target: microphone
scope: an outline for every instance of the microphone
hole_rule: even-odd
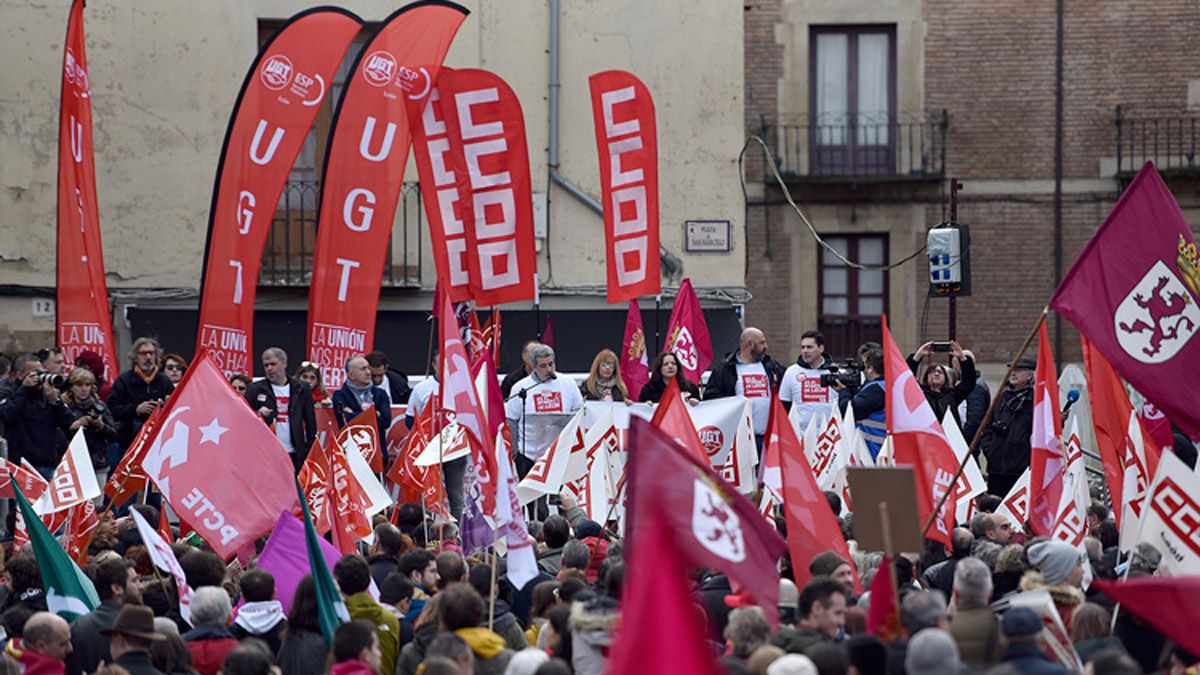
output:
[[[1062,414],[1065,415],[1069,412],[1071,408],[1080,398],[1080,390],[1073,388],[1068,393],[1066,402],[1062,410]]]

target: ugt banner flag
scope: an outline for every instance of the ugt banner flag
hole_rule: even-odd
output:
[[[90,350],[100,354],[111,379],[119,369],[114,350],[113,333],[105,276],[95,178],[90,82],[88,74],[83,16],[84,0],[73,0],[65,44],[61,89],[57,209],[57,300],[56,327],[59,346],[68,365],[73,365],[81,350]]]
[[[1146,163],[1121,197],[1057,289],[1049,305],[1071,321],[1122,377],[1192,437],[1200,436],[1200,389],[1193,381],[1194,364],[1200,361],[1200,340],[1194,339],[1200,328],[1200,258],[1191,232],[1178,204],[1151,162]]]

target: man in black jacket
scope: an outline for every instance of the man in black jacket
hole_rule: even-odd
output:
[[[265,350],[261,356],[265,377],[249,385],[244,395],[251,407],[275,432],[281,443],[288,452],[296,471],[300,469],[317,435],[317,425],[311,388],[305,383],[287,375],[288,356],[282,348],[274,347]]]
[[[148,337],[141,337],[134,341],[130,356],[132,363],[131,369],[120,374],[113,383],[107,402],[118,426],[118,444],[123,452],[130,444],[156,406],[164,403],[175,387],[161,370],[162,350],[156,339]]]
[[[105,632],[112,628],[124,605],[142,605],[142,585],[132,562],[124,559],[111,559],[100,564],[97,568],[94,581],[96,590],[101,603],[96,609],[75,621],[71,627],[71,639],[74,650],[67,658],[67,671],[69,675],[94,672],[102,661],[111,663],[115,655],[110,654],[110,642]]]
[[[25,354],[17,358],[13,365],[13,378],[0,394],[0,419],[4,424],[4,434],[8,444],[8,460],[18,464],[25,458],[47,479],[51,477],[61,458],[65,445],[65,437],[59,432],[59,428],[68,425],[73,421],[70,413],[62,402],[58,400],[57,393],[53,388],[43,385],[39,376],[42,364],[35,355]]]
[[[407,404],[411,393],[407,375],[389,365],[387,355],[381,351],[373,351],[366,356],[373,384],[384,391],[388,395],[391,405],[402,405]]]
[[[990,424],[983,430],[979,446],[987,459],[988,483],[988,492],[1001,497],[1006,496],[1026,468],[1030,467],[1030,440],[1032,431],[1034,400],[1033,382],[1036,369],[1036,358],[1025,356],[1019,359],[1009,375],[1007,383],[995,408]]]
[[[333,408],[339,429],[366,409],[373,408],[375,413],[381,445],[386,445],[387,432],[391,422],[391,412],[386,393],[372,383],[368,361],[363,356],[350,358],[345,365],[346,378],[342,387],[334,392],[332,396]]]
[[[726,355],[723,360],[714,366],[704,390],[704,399],[710,399],[740,395],[750,399],[755,437],[760,449],[769,416],[771,392],[778,390],[786,368],[767,353],[767,341],[762,331],[753,327],[747,327],[740,336],[739,349]]]

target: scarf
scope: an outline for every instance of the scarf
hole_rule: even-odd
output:
[[[374,399],[372,391],[374,385],[369,385],[362,388],[358,387],[347,381],[346,384],[347,388],[352,392],[359,403],[374,403]]]
[[[149,384],[155,379],[160,370],[159,366],[156,365],[154,369],[148,374],[143,373],[141,369],[135,366],[133,369],[136,374],[142,379],[144,383]]]
[[[483,660],[490,660],[505,649],[506,644],[504,638],[489,629],[481,627],[472,627],[459,629],[453,632],[463,639],[477,656]]]

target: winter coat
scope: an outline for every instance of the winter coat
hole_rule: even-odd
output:
[[[962,432],[968,444],[972,441],[981,424],[991,401],[991,394],[988,385],[981,379],[977,379],[975,387],[968,395],[966,401],[965,413],[962,420]]]
[[[307,630],[301,630],[294,632],[288,632],[282,643],[278,653],[277,664],[283,673],[290,675],[319,675],[323,673],[328,647],[321,633]]]
[[[943,420],[946,410],[950,410],[954,419],[961,429],[963,425],[958,412],[958,405],[967,399],[975,388],[978,373],[971,358],[964,358],[961,362],[962,379],[954,386],[938,392],[921,385],[921,388],[939,423]],[[906,360],[908,365],[915,377],[918,373],[920,362],[909,355]]]
[[[62,431],[68,441],[76,432],[70,430],[70,425],[81,418],[89,418],[89,413],[93,411],[98,412],[103,427],[97,428],[85,422],[82,427],[93,469],[102,470],[108,467],[107,446],[117,440],[117,429],[115,420],[109,407],[94,396],[83,402],[73,402],[65,406],[69,417],[63,419]]]
[[[1006,475],[1020,475],[1030,464],[1030,440],[1032,429],[1034,400],[1032,385],[1018,390],[1006,386],[995,408],[991,422],[983,432],[979,446],[988,459],[988,472]]]
[[[73,650],[67,660],[67,671],[69,675],[94,672],[101,661],[111,662],[109,638],[99,631],[113,627],[122,606],[111,599],[102,602],[97,608],[75,621],[71,626],[71,639]]]
[[[455,629],[454,633],[463,639],[473,651],[475,659],[474,664],[474,675],[503,675],[514,652],[506,647],[504,638],[492,631],[481,627]]]
[[[1058,612],[1064,627],[1070,627],[1074,611],[1086,601],[1086,597],[1080,588],[1072,586],[1048,586],[1042,574],[1036,570],[1027,570],[1020,580],[1019,587],[1020,591],[1026,591],[1043,588],[1048,592]]]
[[[8,387],[0,398],[0,420],[4,425],[4,435],[8,443],[8,460],[18,465],[22,457],[38,468],[53,468],[58,465],[66,445],[66,436],[59,430],[70,423],[70,413],[60,401],[48,402],[42,386],[25,387],[18,384]]]
[[[192,656],[194,669],[201,675],[215,675],[220,671],[221,665],[228,653],[238,646],[239,642],[228,629],[222,626],[201,625],[185,633],[181,636],[187,645],[188,649]]]
[[[122,449],[127,448],[148,417],[137,412],[136,407],[143,402],[154,400],[165,400],[173,391],[175,385],[159,370],[149,383],[145,382],[138,373],[131,369],[120,374],[114,382],[107,401],[117,425],[118,436],[117,440]]]
[[[257,602],[248,602],[239,607],[231,632],[240,641],[253,637],[263,640],[269,648],[272,654],[278,653],[281,647],[283,633],[287,625],[286,617],[283,611],[282,603],[276,600]]]
[[[990,666],[998,663],[1001,657],[1004,645],[999,618],[987,605],[977,607],[959,607],[950,618],[949,632],[957,644],[963,663],[974,668]]]
[[[124,654],[113,663],[113,665],[119,666],[129,673],[129,675],[164,675],[161,671],[155,668],[147,651],[134,651]]]
[[[1096,653],[1102,650],[1111,649],[1121,652],[1126,652],[1124,644],[1116,638],[1110,636],[1082,640],[1074,643],[1075,650],[1079,657],[1080,661],[1086,664]]]
[[[362,407],[347,381],[343,386],[332,394],[332,406],[339,429],[343,427],[362,412]],[[391,419],[391,410],[386,393],[374,385],[371,390],[373,403],[380,439],[386,438]]]
[[[704,390],[704,396],[705,400],[723,397],[730,397],[735,395],[737,382],[738,351],[736,350],[726,355],[712,370]],[[764,367],[767,374],[771,391],[777,392],[785,372],[787,368],[768,354],[764,354],[760,361]]]
[[[312,391],[309,385],[295,378],[289,378],[290,392],[288,406],[288,418],[289,434],[293,449],[298,458],[305,458],[317,435],[317,425]],[[245,399],[256,414],[261,407],[266,407],[271,411],[268,417],[262,418],[268,426],[273,427],[278,415],[276,399],[272,383],[267,378],[251,383],[244,394]]]
[[[379,554],[370,557],[368,561],[371,576],[377,587],[382,587],[385,579],[392,573],[398,571],[398,559],[394,556]]]
[[[528,646],[524,633],[519,623],[506,602],[500,600],[496,600],[491,630],[503,638],[507,648],[518,651]],[[487,625],[485,617],[483,627]]]
[[[412,641],[405,645],[401,651],[395,670],[395,675],[415,675],[418,668],[424,660],[426,651],[429,645],[439,633],[439,626],[437,621],[432,621],[416,626],[414,629]]]
[[[1021,642],[1008,645],[1004,650],[1003,659],[1004,663],[1013,666],[1016,670],[1024,675],[1065,675],[1069,672],[1065,668],[1051,660],[1040,646],[1032,642]]]
[[[643,386],[638,398],[638,402],[651,402],[656,403],[661,399],[666,387],[666,381],[661,378],[652,376],[649,382]],[[686,393],[691,395],[694,399],[699,400],[701,397],[700,388],[685,377],[683,380],[684,384],[681,388],[681,393]]]
[[[400,631],[397,617],[375,601],[366,591],[350,595],[344,600],[351,619],[365,619],[375,624],[381,655],[381,673],[391,673],[395,671],[399,650]]]
[[[19,639],[14,638],[9,640],[4,647],[4,653],[19,664],[21,672],[25,675],[65,675],[65,665],[63,661],[26,648]]]
[[[609,598],[599,597],[586,603],[576,602],[572,604],[569,625],[572,641],[572,667],[575,675],[600,675],[606,671],[606,655],[612,643],[614,629],[620,617],[616,603]]]
[[[778,647],[789,653],[803,654],[812,646],[829,640],[824,634],[811,629],[800,627],[788,627],[784,626],[770,639],[770,644]]]

